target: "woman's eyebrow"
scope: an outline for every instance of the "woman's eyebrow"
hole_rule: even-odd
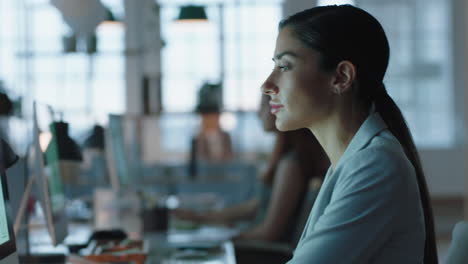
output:
[[[283,56],[288,55],[294,57],[298,58],[297,57],[299,56],[297,54],[291,51],[285,51],[283,52],[282,52],[278,54],[273,58],[271,59],[274,61],[281,59]]]

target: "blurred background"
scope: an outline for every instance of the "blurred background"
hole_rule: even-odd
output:
[[[192,159],[192,140],[201,128],[203,116],[197,110],[201,89],[207,82],[219,86],[218,101],[219,127],[230,135],[233,160],[256,165],[271,151],[274,136],[264,133],[256,115],[260,99],[260,86],[273,66],[271,61],[279,22],[282,17],[315,5],[342,4],[349,3],[367,10],[381,22],[389,39],[391,51],[389,68],[385,80],[388,91],[403,111],[419,149],[435,208],[437,231],[440,239],[449,239],[454,223],[463,219],[464,203],[467,196],[465,160],[468,110],[465,106],[467,79],[465,71],[467,52],[467,3],[463,0],[440,1],[435,0],[250,0],[56,0],[0,0],[0,89],[12,100],[13,109],[10,115],[2,117],[0,121],[4,135],[18,154],[25,155],[31,142],[33,100],[52,109],[57,120],[64,120],[69,124],[68,133],[81,147],[97,125],[107,129],[114,120],[123,132],[115,140],[124,140],[127,153],[133,153],[133,163],[145,175],[164,165],[185,164]],[[183,21],[182,8],[190,5],[201,7],[205,14],[196,21]],[[38,120],[45,119],[50,113],[38,111]]]

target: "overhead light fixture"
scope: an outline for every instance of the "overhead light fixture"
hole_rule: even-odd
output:
[[[114,16],[112,12],[111,13],[110,9],[107,8],[106,11],[106,20],[104,21],[111,22],[115,22],[117,21]]]
[[[182,22],[203,22],[208,21],[204,6],[198,5],[188,5],[186,6],[182,6],[180,10],[179,17],[178,15],[177,21]]]
[[[122,22],[120,19],[117,19],[109,8],[106,8],[105,13],[105,17],[104,21],[101,22],[101,24],[115,24],[119,25],[123,23]]]

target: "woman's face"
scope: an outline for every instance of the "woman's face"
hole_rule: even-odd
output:
[[[319,66],[319,53],[312,49],[305,46],[300,40],[296,38],[293,32],[289,27],[285,27],[280,32],[277,38],[275,51],[273,60],[275,64],[275,67],[262,86],[262,92],[270,97],[271,112],[276,116],[276,127],[281,131],[293,130],[306,127],[312,127],[326,119],[331,114],[332,86],[332,74],[322,71]]]
[[[267,95],[262,95],[261,101],[260,108],[258,112],[258,115],[262,123],[263,129],[268,132],[277,131],[275,125],[275,116],[271,113],[271,109],[269,103],[270,99]]]

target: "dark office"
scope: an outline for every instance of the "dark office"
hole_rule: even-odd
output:
[[[360,263],[468,263],[468,219],[466,167],[468,127],[467,93],[468,37],[468,0],[21,0],[0,0],[0,264],[72,263],[79,264],[116,263],[142,264],[199,263],[247,264]]]

